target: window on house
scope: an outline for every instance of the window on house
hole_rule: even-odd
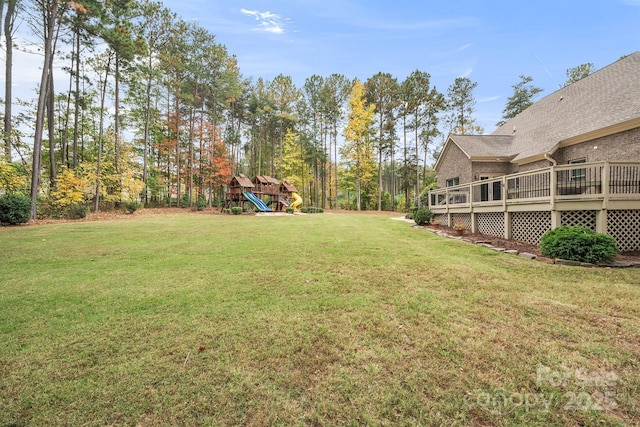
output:
[[[571,181],[576,180],[584,180],[586,176],[586,169],[582,168],[578,168],[580,169],[573,169],[571,170],[570,179]],[[586,163],[586,158],[581,158],[583,159],[577,159],[569,161],[569,164],[577,164]]]
[[[491,185],[491,192],[490,192],[490,188],[489,184],[480,184],[480,193],[481,201],[487,201],[491,200],[495,201],[502,199],[502,183],[499,181],[494,181]],[[491,179],[491,176],[480,176],[480,181]],[[489,198],[490,193],[491,193],[491,199]]]
[[[446,182],[446,186],[449,187],[459,185],[459,177],[454,177],[456,178],[447,179]]]

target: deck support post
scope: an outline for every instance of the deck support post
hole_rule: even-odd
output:
[[[508,240],[512,239],[512,212],[505,210],[504,213],[504,238]]]
[[[551,213],[551,229],[553,229],[557,228],[561,226],[561,212],[556,210],[552,210]]]
[[[601,210],[597,210],[596,213],[596,232],[603,233],[607,233],[607,224],[608,220],[607,216],[607,212],[606,208]]]

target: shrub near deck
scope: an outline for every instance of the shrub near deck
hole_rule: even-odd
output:
[[[612,237],[602,233],[598,233],[586,227],[572,226],[563,226],[549,231],[542,236],[540,243],[541,252],[545,255],[554,258],[591,263],[596,263],[606,261],[611,259],[617,255],[619,251],[616,241]]]
[[[3,252],[0,293],[0,425],[361,425],[615,425],[634,425],[639,419],[640,272],[636,270],[584,269],[534,263],[436,236],[385,216],[328,214],[263,217],[193,213],[143,217],[144,210],[119,221],[74,223],[0,229]]]

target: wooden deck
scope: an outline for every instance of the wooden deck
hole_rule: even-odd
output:
[[[454,220],[465,222],[473,232],[481,232],[507,238],[526,237],[525,241],[538,244],[542,232],[563,225],[583,225],[614,236],[623,250],[640,250],[640,163],[598,162],[555,166],[429,191],[429,207],[444,224],[451,225]],[[523,232],[522,227],[538,230],[531,233]],[[543,222],[542,227],[532,222]]]

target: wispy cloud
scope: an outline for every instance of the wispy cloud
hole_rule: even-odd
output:
[[[240,9],[240,12],[245,15],[254,17],[257,22],[258,20],[258,26],[253,30],[258,31],[262,31],[277,34],[283,34],[285,31],[284,26],[286,22],[280,15],[270,12],[271,11],[261,12],[256,10]]]
[[[473,68],[469,68],[458,77],[468,77],[472,74],[473,70]]]
[[[469,43],[459,47],[452,51],[452,53],[459,53],[472,47],[473,45],[473,43]]]
[[[491,102],[495,101],[501,98],[500,96],[487,96],[489,97],[480,98],[476,101],[479,103],[482,103]]]

